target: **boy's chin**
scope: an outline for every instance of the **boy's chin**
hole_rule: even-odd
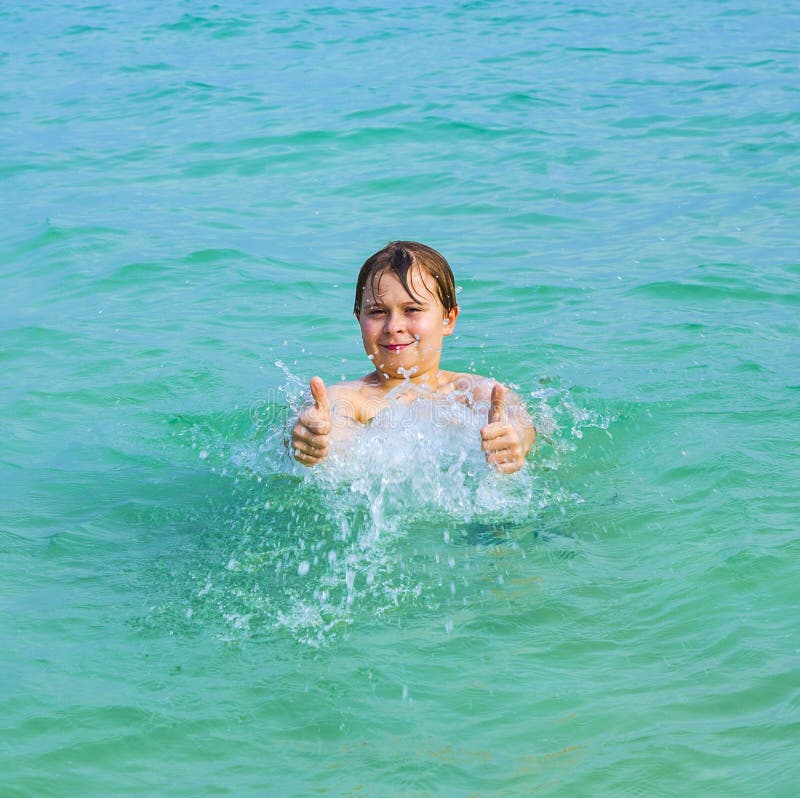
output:
[[[404,379],[406,374],[417,371],[413,364],[406,366],[404,364],[395,362],[393,363],[378,362],[377,359],[372,360],[376,373],[383,378],[400,379]]]

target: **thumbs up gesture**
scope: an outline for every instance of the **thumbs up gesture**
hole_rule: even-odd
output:
[[[505,386],[496,383],[492,388],[488,422],[480,431],[482,441],[481,445],[486,458],[487,463],[501,473],[512,473],[521,469],[527,452],[518,431],[509,419],[509,413]]]
[[[325,385],[321,377],[315,376],[310,380],[310,389],[314,403],[303,410],[293,428],[291,438],[295,459],[302,464],[310,467],[315,465],[327,456],[329,449],[329,440],[332,425],[330,403]]]

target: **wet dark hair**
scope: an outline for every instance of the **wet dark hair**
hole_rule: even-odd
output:
[[[414,301],[420,301],[411,289],[409,283],[409,272],[415,264],[436,281],[436,294],[447,314],[457,307],[455,285],[452,271],[446,259],[436,250],[426,245],[411,241],[393,241],[367,259],[362,266],[357,279],[354,306],[354,314],[358,317],[361,311],[363,294],[368,283],[374,295],[376,282],[384,272],[390,271],[396,275],[404,289]]]

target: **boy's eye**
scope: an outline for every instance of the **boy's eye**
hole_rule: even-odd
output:
[[[385,311],[381,308],[373,308],[368,311],[368,314],[371,316],[382,315]]]
[[[411,307],[407,309],[407,312],[411,313],[415,313],[423,311],[422,310],[422,308],[416,307]]]

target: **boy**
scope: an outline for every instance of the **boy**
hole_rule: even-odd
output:
[[[452,270],[442,255],[426,245],[409,241],[395,241],[366,260],[359,273],[355,294],[354,313],[359,323],[365,351],[376,370],[357,380],[327,387],[318,376],[309,383],[314,404],[302,411],[292,431],[292,446],[296,460],[306,466],[314,466],[327,456],[332,440],[344,438],[346,427],[354,423],[366,424],[393,401],[407,402],[423,396],[433,401],[458,401],[475,408],[488,408],[488,423],[480,429],[482,447],[487,463],[503,474],[520,470],[535,441],[535,428],[520,399],[503,385],[476,375],[444,371],[439,368],[444,338],[452,334],[459,313]]]

